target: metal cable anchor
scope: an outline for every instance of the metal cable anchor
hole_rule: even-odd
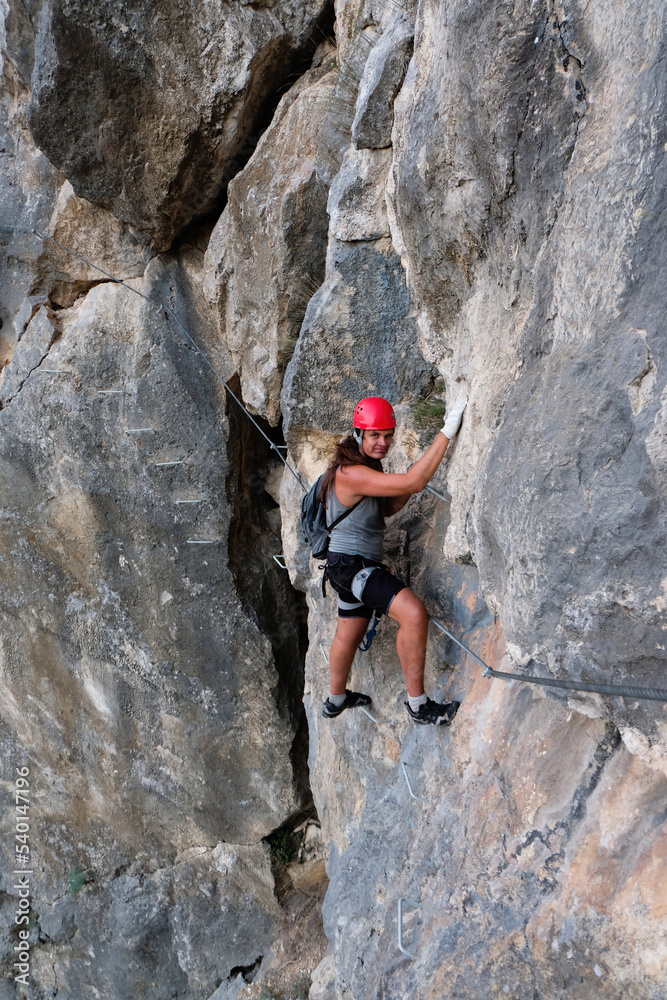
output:
[[[363,706],[356,706],[365,714],[377,725],[388,724],[388,720],[378,719],[373,716],[370,711],[369,711]]]
[[[417,902],[407,897],[400,897],[398,901],[398,946],[400,951],[407,956],[413,959],[418,958],[415,954],[406,948],[403,943],[403,929],[402,925],[403,911],[403,903],[407,904],[420,911],[420,904]]]
[[[415,770],[419,770],[419,767],[409,762],[401,761],[401,765],[408,789],[410,796],[415,800],[420,801],[425,803],[429,801],[428,799],[419,796],[415,794],[412,788],[410,780],[407,772],[407,768],[410,767]]]

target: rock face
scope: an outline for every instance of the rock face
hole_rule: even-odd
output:
[[[498,681],[433,626],[427,654],[427,691],[463,703],[451,729],[415,728],[406,715],[394,624],[383,618],[371,650],[357,655],[351,684],[372,695],[374,720],[357,711],[322,719],[336,609],[298,537],[300,487],[322,472],[361,395],[383,394],[396,406],[398,428],[387,471],[404,471],[432,439],[461,377],[470,397],[461,432],[432,484],[387,525],[386,559],[440,621],[495,669],[570,681],[663,687],[667,620],[664,533],[667,437],[663,312],[664,12],[655,5],[587,4],[339,1],[332,37],[322,3],[120,5],[3,0],[1,205],[5,254],[0,308],[1,652],[0,752],[9,793],[15,767],[29,764],[33,781],[31,979],[34,997],[265,1000],[268,994],[311,1000],[536,1000],[661,1000],[665,993],[667,731],[661,703]],[[13,798],[6,797],[0,901],[1,1000],[14,996]],[[312,803],[321,821],[321,857],[277,871],[275,845]],[[275,446],[285,443],[302,485],[279,463]],[[225,392],[223,378],[252,413],[255,426]],[[33,228],[87,259],[75,259]]]
[[[360,150],[350,147],[347,151],[342,165],[332,184],[327,207],[331,220],[331,234],[341,242],[373,241],[390,235],[384,191],[391,160],[390,151]]]
[[[298,661],[298,636],[271,637],[242,602],[234,577],[252,572],[254,553],[248,550],[241,566],[225,532],[230,520],[238,533],[253,515],[255,497],[231,510],[225,498],[228,423],[224,390],[202,375],[201,363],[159,312],[126,289],[105,282],[68,310],[37,309],[4,375],[2,412],[3,550],[7,555],[2,591],[4,761],[8,769],[29,758],[42,804],[31,826],[41,884],[40,911],[54,914],[43,927],[45,946],[35,960],[39,975],[74,997],[84,995],[87,982],[116,996],[130,996],[130,983],[151,979],[148,996],[162,997],[167,986],[203,998],[233,967],[251,965],[273,939],[279,910],[256,879],[271,879],[264,848],[254,846],[302,806],[303,794],[291,756],[297,733],[299,698],[293,705],[282,663]],[[265,554],[263,605],[272,600],[293,620],[299,613],[270,554]],[[89,886],[68,900],[66,929],[58,923],[69,871],[91,872]],[[95,943],[93,927],[102,918],[107,930],[94,977],[89,979],[80,955]],[[163,294],[159,283],[177,284],[177,274],[160,269],[136,286],[148,294]],[[201,936],[228,941],[226,949],[213,961],[209,945],[192,946]],[[193,867],[180,864],[179,857],[195,849],[210,853]],[[271,461],[255,454],[256,490]],[[217,851],[232,859],[224,872],[210,847],[225,842]],[[226,915],[220,925],[207,916],[223,900]],[[186,297],[176,293],[175,308],[187,316]],[[152,937],[159,976],[145,947]],[[239,919],[253,923],[252,936],[242,934]],[[128,967],[114,978],[121,950]],[[138,925],[128,939],[125,925]]]
[[[402,83],[413,46],[413,27],[410,21],[398,18],[388,26],[368,56],[360,86],[352,129],[353,142],[357,148],[385,148],[391,146],[391,136],[394,117],[393,104]]]
[[[615,25],[599,13],[514,5],[506,23],[493,5],[421,4],[416,24],[415,53],[394,109],[392,165],[386,190],[392,242],[404,265],[419,347],[449,384],[460,374],[469,383],[471,403],[446,475],[452,509],[406,511],[393,535],[390,556],[424,600],[492,664],[569,679],[660,686],[664,653],[664,406],[658,360],[664,338],[654,312],[663,295],[645,250],[661,233],[653,170],[660,148],[632,141],[660,112],[650,98],[664,72],[656,51],[643,63],[645,78],[622,77],[632,110],[627,119],[616,114],[611,81],[634,38],[657,28],[654,13],[631,28],[623,12]],[[544,698],[540,691],[485,680],[445,645],[452,681],[442,675],[442,639],[433,638],[429,664],[431,690],[464,703],[450,734],[415,734],[401,721],[403,685],[396,673],[392,634],[355,665],[354,688],[371,692],[382,727],[354,715],[330,726],[319,717],[327,670],[318,643],[332,641],[331,611],[319,604],[307,666],[312,778],[318,810],[334,844],[324,922],[334,952],[318,978],[318,997],[509,996],[659,996],[664,989],[661,937],[665,903],[653,877],[665,864],[659,804],[665,771],[664,713],[656,703],[573,694]],[[414,431],[415,405],[397,338],[390,374],[376,363],[367,382],[348,389],[340,359],[357,350],[360,332],[369,358],[384,357],[382,337],[373,323],[351,316],[348,283],[329,277],[309,308],[283,394],[288,440],[312,479],[331,432],[345,431],[345,403],[363,392],[388,392]],[[350,179],[351,152],[330,192],[331,234],[355,239],[356,215],[373,195]],[[405,942],[418,959],[411,965],[396,947],[398,897],[417,900],[419,911],[406,905]],[[339,371],[323,400],[315,394],[317,376],[335,357],[328,330],[343,327],[335,348]],[[402,429],[394,462],[399,466],[414,455],[414,439]],[[427,806],[411,799],[399,763],[417,767],[407,772]],[[480,577],[463,582],[454,560],[478,565]],[[633,147],[632,171],[604,152]],[[307,568],[299,560],[296,581],[308,581]]]
[[[664,496],[650,451],[662,382],[655,370],[662,338],[655,311],[661,295],[658,276],[645,266],[646,247],[661,239],[661,218],[655,211],[655,148],[643,152],[633,137],[660,113],[646,98],[661,78],[661,64],[648,55],[641,80],[632,71],[623,84],[630,108],[628,119],[617,116],[609,88],[616,85],[625,47],[654,21],[648,11],[632,29],[624,13],[613,27],[596,16],[585,22],[574,7],[557,16],[547,5],[515,6],[513,30],[503,34],[493,71],[485,61],[499,27],[491,6],[442,10],[426,3],[419,16],[417,53],[398,102],[391,215],[411,288],[423,309],[424,348],[431,353],[439,329],[448,353],[447,370],[463,372],[473,386],[473,406],[449,484],[457,484],[448,551],[460,557],[470,550],[518,658],[564,675],[655,683],[664,660],[664,620],[656,603],[663,588],[654,557],[664,550]],[[615,717],[664,739],[660,712],[646,704],[627,711],[615,705]],[[613,151],[629,146],[635,151],[620,169]],[[471,448],[487,452],[471,464]],[[491,101],[490,91],[509,98]]]
[[[330,109],[334,96],[337,77],[329,54],[319,68],[315,69],[284,98],[248,166],[230,184],[228,204],[212,234],[206,254],[206,289],[209,299],[218,307],[222,334],[240,374],[244,398],[253,409],[275,425],[280,417],[279,401],[283,372],[296,343],[308,300],[322,281],[327,238],[326,191],[325,181],[330,168],[322,154],[330,128]]]
[[[264,100],[290,71],[290,60],[305,46],[324,7],[324,0],[308,0],[276,6],[200,2],[162,5],[159,9],[148,3],[134,4],[131,11],[116,0],[102,2],[46,0],[39,11],[29,122],[36,143],[71,182],[77,194],[110,210],[156,249],[166,249],[189,221],[210,211],[237,167],[232,166],[257,124]]]

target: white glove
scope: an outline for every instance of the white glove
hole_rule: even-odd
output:
[[[462,415],[467,403],[467,390],[464,386],[461,390],[457,399],[451,410],[447,413],[442,432],[445,436],[451,440],[457,433],[461,425]]]

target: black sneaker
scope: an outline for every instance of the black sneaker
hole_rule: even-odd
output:
[[[460,705],[456,700],[446,704],[436,703],[428,697],[426,702],[420,706],[417,712],[413,711],[406,700],[405,704],[409,715],[416,723],[423,724],[449,725],[453,720]]]
[[[322,707],[322,715],[326,718],[333,718],[342,713],[345,709],[360,706],[366,706],[371,704],[372,700],[370,696],[360,693],[350,691],[346,689],[345,694],[345,701],[339,706],[335,705],[327,698]]]

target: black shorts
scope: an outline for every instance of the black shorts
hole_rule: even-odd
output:
[[[370,619],[374,611],[378,617],[387,613],[394,598],[407,585],[391,574],[385,566],[360,556],[329,552],[327,562],[327,578],[338,595],[338,616],[344,618],[363,618]]]

